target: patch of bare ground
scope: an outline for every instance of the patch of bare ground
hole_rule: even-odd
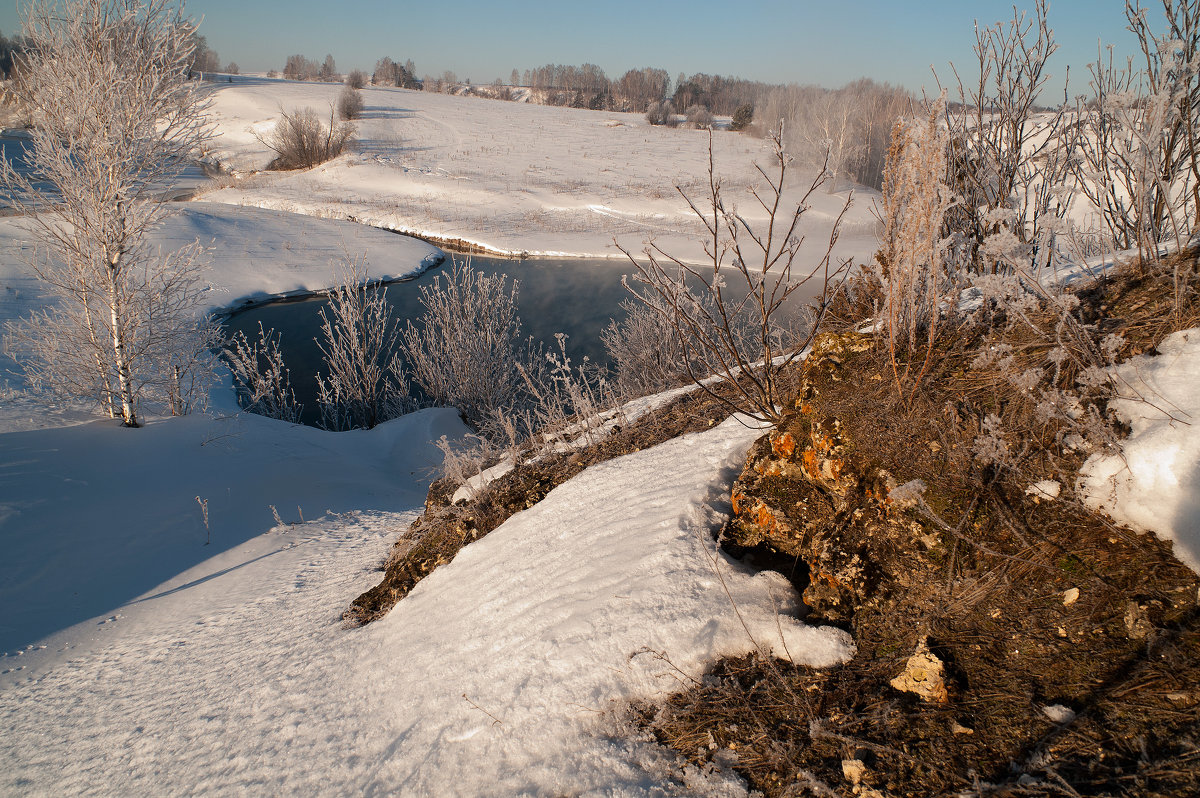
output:
[[[1064,444],[1067,423],[1039,416],[1036,399],[1011,376],[1047,360],[1055,343],[1032,329],[1053,329],[1055,316],[1042,310],[1020,325],[998,320],[950,329],[938,340],[917,390],[902,401],[886,345],[849,327],[825,334],[802,368],[802,388],[788,417],[753,447],[733,493],[735,515],[721,536],[728,551],[785,572],[802,592],[813,622],[838,624],[854,632],[859,654],[843,666],[821,671],[758,656],[720,661],[711,673],[663,703],[637,704],[631,712],[661,742],[696,764],[732,766],[765,796],[807,795],[1200,795],[1200,581],[1158,538],[1121,529],[1086,508],[1072,490],[1085,453]],[[1078,292],[1088,335],[1123,334],[1123,356],[1150,350],[1168,332],[1197,323],[1196,292],[1186,289],[1177,303],[1168,270],[1128,270]],[[1004,419],[1000,460],[978,456],[988,416]],[[1004,344],[1016,364],[979,364],[978,352]],[[1055,499],[1030,487],[1051,480],[1062,490]],[[1087,398],[1103,419],[1103,399]]]

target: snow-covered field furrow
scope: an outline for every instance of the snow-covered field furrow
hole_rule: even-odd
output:
[[[760,433],[733,418],[707,433],[685,437],[587,470],[438,569],[381,621],[359,630],[342,629],[337,612],[371,581],[390,539],[411,514],[367,513],[329,518],[257,538],[144,598],[95,631],[86,625],[58,634],[0,689],[0,791],[24,794],[424,794],[449,795],[654,794],[670,776],[667,759],[650,744],[612,736],[614,701],[670,691],[682,671],[696,676],[711,657],[746,652],[756,643],[802,662],[827,666],[851,654],[850,638],[838,630],[809,628],[784,613],[796,606],[795,591],[777,574],[750,575],[715,552],[710,530],[722,520],[729,484],[750,442]],[[94,634],[91,645],[72,650],[73,635]]]

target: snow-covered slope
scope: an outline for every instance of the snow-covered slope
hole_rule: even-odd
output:
[[[366,432],[331,433],[243,413],[217,417],[201,414],[152,422],[140,430],[126,430],[113,421],[0,434],[0,593],[0,652],[11,651],[97,614],[107,612],[156,588],[164,591],[189,580],[174,577],[210,557],[264,533],[276,525],[271,506],[288,522],[355,510],[401,511],[422,506],[426,487],[442,457],[429,441],[466,432],[454,410],[434,409],[406,416]],[[202,502],[208,510],[208,527],[204,523]]]
[[[730,480],[757,431],[734,418],[706,433],[691,435],[587,470],[470,547],[418,585],[385,619],[362,629],[342,629],[337,611],[369,583],[393,533],[413,515],[368,513],[324,519],[259,537],[169,582],[115,613],[114,623],[81,625],[45,640],[46,648],[2,660],[8,672],[0,680],[0,792],[51,794],[373,794],[377,795],[652,794],[667,774],[652,746],[606,735],[614,700],[669,691],[713,656],[749,651],[757,643],[799,662],[828,665],[852,653],[848,636],[838,630],[809,628],[775,611],[795,608],[796,594],[780,576],[747,574],[716,552],[709,532],[721,519]],[[61,531],[64,543],[111,532],[75,526]]]

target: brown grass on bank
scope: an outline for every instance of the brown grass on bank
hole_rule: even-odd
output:
[[[1006,325],[1002,318],[992,327],[949,331],[940,338],[920,391],[904,402],[896,396],[886,346],[814,359],[804,365],[806,411],[787,418],[779,427],[802,442],[819,421],[827,430],[834,419],[847,446],[843,464],[849,473],[925,481],[925,509],[896,510],[861,485],[841,499],[820,482],[774,478],[763,483],[775,505],[792,508],[778,523],[833,537],[846,552],[868,555],[862,601],[848,613],[829,615],[854,632],[859,654],[843,666],[821,671],[757,657],[721,661],[709,676],[662,704],[640,704],[632,712],[662,742],[696,764],[728,763],[765,795],[1200,795],[1200,578],[1177,561],[1163,541],[1117,528],[1082,505],[1073,492],[1074,476],[1087,454],[1062,447],[1063,421],[1039,421],[1034,400],[997,367],[973,365],[981,347],[1010,345],[1016,371],[1044,362],[1054,344],[1025,324]],[[1195,291],[1175,313],[1169,272],[1127,269],[1079,292],[1090,334],[1124,334],[1124,356],[1149,351],[1163,335],[1198,321]],[[922,638],[946,666],[950,702],[928,704],[891,686]],[[1003,419],[1009,459],[984,463],[978,456],[982,420],[991,413]],[[912,532],[884,543],[854,538],[857,517],[875,512]],[[1042,478],[1059,480],[1064,490],[1057,501],[1034,498],[1025,489]],[[801,554],[791,556],[791,577],[802,591],[813,585]],[[1030,321],[1053,329],[1054,314],[1042,312]],[[1074,716],[1055,714],[1055,706],[1067,707]]]

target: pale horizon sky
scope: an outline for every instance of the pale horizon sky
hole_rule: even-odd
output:
[[[224,64],[235,60],[244,72],[281,69],[288,54],[299,53],[319,61],[331,53],[342,73],[359,68],[369,72],[378,58],[413,59],[419,76],[452,71],[479,84],[549,63],[598,65],[614,80],[628,69],[648,66],[666,69],[669,74],[704,72],[777,83],[813,83],[833,88],[863,76],[915,90],[934,90],[931,63],[944,83],[952,77],[949,62],[970,73],[975,20],[983,27],[1012,17],[1012,0],[846,0],[752,0],[736,5],[710,0],[586,3],[527,0],[418,3],[375,0],[347,0],[338,7],[326,0],[194,0],[186,5],[191,16],[204,18],[200,30]],[[1049,20],[1060,48],[1050,65],[1054,93],[1060,93],[1066,66],[1070,65],[1072,95],[1087,93],[1087,64],[1096,58],[1098,40],[1114,45],[1119,55],[1133,53],[1133,37],[1126,29],[1121,0],[1059,0],[1050,3]],[[21,2],[0,0],[0,30],[9,36],[19,31]],[[1162,12],[1151,6],[1151,20]]]

